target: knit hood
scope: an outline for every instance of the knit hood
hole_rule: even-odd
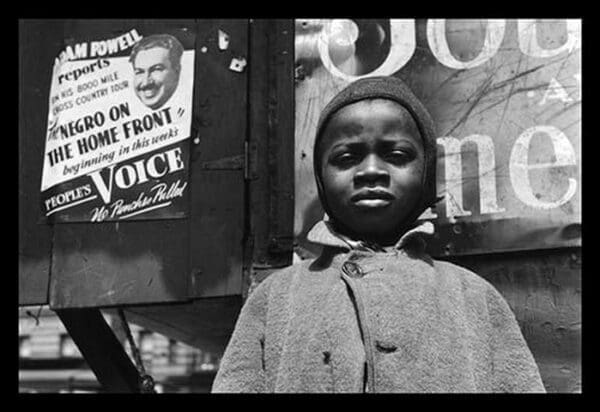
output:
[[[409,226],[428,208],[434,205],[436,201],[436,140],[434,122],[426,108],[403,81],[398,78],[389,76],[379,76],[360,79],[350,84],[336,95],[322,110],[317,126],[313,149],[313,164],[318,193],[322,206],[329,217],[335,222],[335,217],[331,212],[324,193],[321,176],[320,153],[317,153],[323,132],[328,122],[335,113],[343,107],[363,100],[380,98],[395,101],[405,108],[411,114],[415,121],[420,133],[424,150],[424,171],[422,179],[422,191],[416,208],[408,216],[403,224]]]

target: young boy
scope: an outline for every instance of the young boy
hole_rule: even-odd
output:
[[[432,222],[418,223],[417,218],[436,201],[435,181],[436,147],[433,121],[425,108],[401,80],[391,77],[376,77],[358,80],[340,92],[323,110],[318,124],[314,147],[314,167],[319,196],[329,219],[319,222],[308,235],[310,241],[324,245],[320,258],[299,263],[272,274],[259,285],[244,305],[213,385],[213,392],[544,392],[538,369],[508,305],[492,285],[472,272],[450,263],[432,260],[424,251],[424,237],[433,233]]]

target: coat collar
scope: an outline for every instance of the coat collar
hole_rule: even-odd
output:
[[[434,234],[434,227],[433,223],[429,221],[419,222],[411,229],[405,233],[393,247],[383,248],[373,245],[366,244],[365,242],[354,240],[336,232],[333,228],[331,223],[327,218],[318,222],[309,232],[307,236],[307,240],[320,245],[341,248],[347,250],[361,250],[381,252],[391,251],[405,248],[415,240],[424,245],[425,241],[422,237]]]

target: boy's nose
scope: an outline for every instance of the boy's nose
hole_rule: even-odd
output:
[[[371,180],[385,178],[389,176],[388,172],[380,160],[376,155],[367,155],[361,164],[360,168],[355,175],[355,180]]]

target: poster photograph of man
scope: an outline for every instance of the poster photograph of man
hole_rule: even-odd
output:
[[[164,105],[174,93],[178,86],[181,69],[181,57],[183,53],[183,47],[176,37],[166,34],[156,34],[144,38],[138,42],[132,51],[129,60],[133,67],[133,75],[134,91],[142,103],[154,111]]]
[[[54,221],[80,221],[99,222],[108,219],[145,219],[168,216],[186,216],[186,170],[191,123],[194,68],[194,35],[181,30],[146,30],[128,26],[119,31],[88,37],[84,33],[64,44],[64,49],[55,60],[51,87],[45,162],[42,181],[43,213],[46,219]],[[179,160],[171,158],[178,165],[167,170],[163,161],[167,153],[181,153]],[[164,186],[173,195],[177,192],[180,196],[159,196]]]

